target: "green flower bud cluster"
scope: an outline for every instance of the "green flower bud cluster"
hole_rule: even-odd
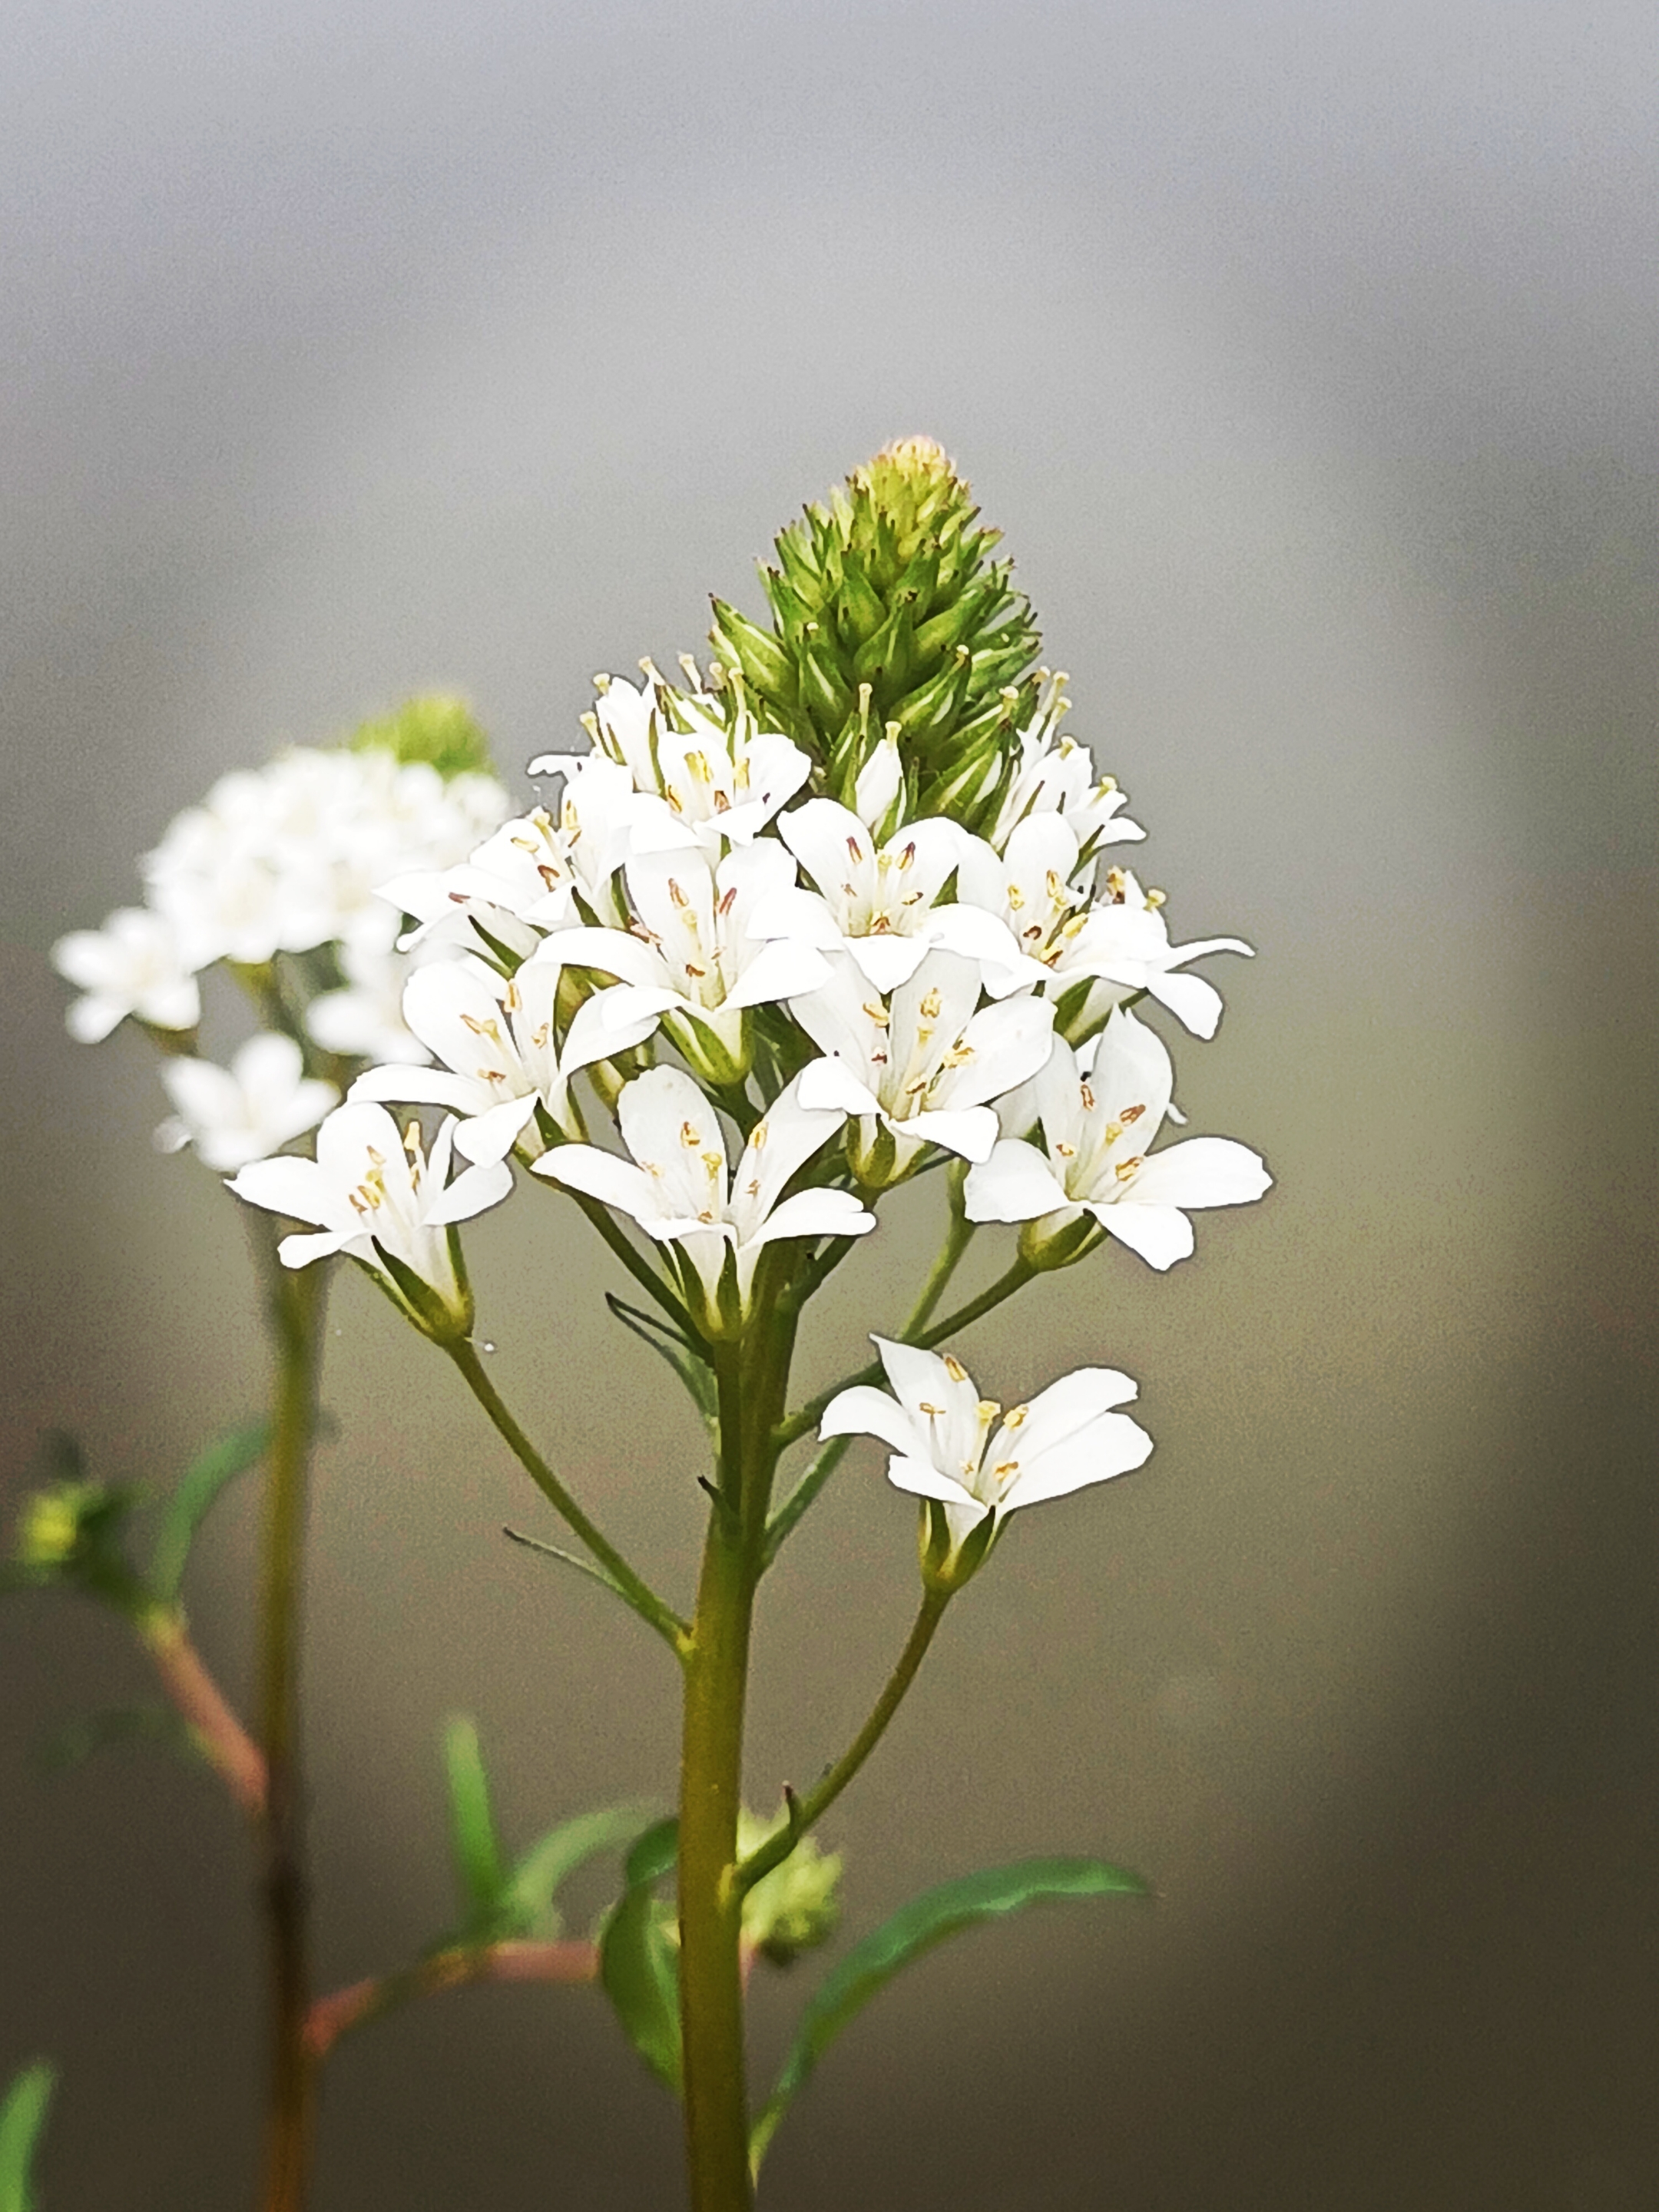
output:
[[[14,1587],[52,1587],[75,1590],[126,1612],[143,1610],[150,1594],[127,1555],[125,1535],[137,1498],[134,1490],[83,1479],[78,1452],[68,1438],[57,1438],[49,1449],[64,1478],[25,1497],[19,1517],[11,1569],[4,1579]]]
[[[1020,726],[1034,714],[1039,638],[1027,599],[1012,584],[1012,562],[989,558],[1001,533],[979,526],[969,489],[933,441],[909,438],[888,447],[776,539],[777,565],[761,571],[774,622],[769,632],[717,599],[710,643],[727,669],[741,673],[756,712],[812,755],[817,790],[849,805],[859,778],[887,736],[896,739],[904,769],[902,815],[948,813],[975,830],[992,820],[1014,769]]]
[[[775,1966],[787,1966],[803,1953],[823,1945],[834,1935],[839,1921],[839,1902],[836,1893],[843,1866],[841,1854],[823,1854],[811,1836],[799,1840],[787,1858],[754,1884],[743,1899],[742,1923],[744,1941]],[[738,1848],[739,1861],[751,1854],[786,1826],[787,1812],[768,1820],[744,1808],[739,1814]]]
[[[411,697],[385,718],[364,721],[354,732],[349,742],[352,751],[383,750],[391,752],[400,764],[430,763],[447,782],[465,774],[495,775],[489,739],[465,701],[457,696],[434,693]]]

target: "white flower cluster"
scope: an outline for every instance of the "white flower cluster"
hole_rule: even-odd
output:
[[[989,837],[942,816],[905,821],[896,746],[877,748],[848,806],[811,792],[812,763],[787,737],[758,726],[738,685],[703,678],[688,659],[688,689],[672,686],[647,661],[640,686],[600,678],[585,753],[543,757],[531,772],[562,777],[557,801],[502,824],[461,863],[392,876],[383,895],[416,924],[402,941],[433,954],[406,983],[402,1018],[421,1048],[362,1074],[325,1130],[304,1191],[293,1161],[246,1169],[232,1187],[254,1202],[319,1224],[283,1248],[295,1266],[326,1247],[435,1280],[455,1273],[449,1227],[506,1197],[514,1155],[537,1175],[632,1218],[660,1250],[696,1328],[713,1340],[741,1328],[769,1244],[866,1234],[878,1193],[945,1154],[969,1162],[964,1204],[970,1220],[1023,1223],[1033,1265],[1059,1265],[1111,1234],[1160,1269],[1192,1249],[1185,1210],[1259,1197],[1269,1181],[1255,1153],[1218,1138],[1150,1148],[1171,1106],[1169,1054],[1127,1006],[1144,994],[1206,1037],[1221,1011],[1214,987],[1182,970],[1201,953],[1250,949],[1233,939],[1172,945],[1158,894],[1100,859],[1108,845],[1143,836],[1080,744],[1058,736],[1052,691],[1026,735]],[[440,1147],[460,1170],[447,1185],[383,1111],[389,1103],[447,1109]],[[591,1142],[595,1107],[614,1116],[623,1152]]]
[[[307,1048],[335,1062],[422,1054],[401,1018],[401,1000],[412,961],[398,949],[398,915],[376,892],[390,876],[458,863],[502,819],[509,802],[494,778],[471,772],[445,780],[435,767],[376,748],[286,750],[262,770],[224,775],[202,804],[179,814],[143,866],[147,904],[112,914],[101,930],[70,933],[52,948],[55,965],[85,994],[68,1009],[70,1031],[83,1042],[101,1040],[129,1016],[182,1043],[200,1020],[199,975],[222,961],[247,980],[269,1020],[280,1012],[295,1035],[256,1035],[227,1069],[182,1054],[167,1059],[161,1074],[176,1113],[156,1133],[165,1149],[191,1144],[206,1164],[222,1170],[244,1166],[314,1126],[339,1097],[337,1085],[306,1071]]]

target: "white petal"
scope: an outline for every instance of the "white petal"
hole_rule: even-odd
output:
[[[368,1069],[353,1082],[347,1094],[349,1102],[405,1103],[439,1105],[463,1114],[472,1113],[492,1096],[488,1085],[447,1070],[387,1065]]]
[[[472,1166],[451,1182],[422,1218],[422,1225],[431,1229],[470,1219],[510,1195],[513,1185],[512,1171],[503,1159]]]
[[[293,1219],[325,1223],[330,1219],[329,1181],[315,1161],[286,1156],[252,1163],[228,1182],[228,1188],[248,1202]]]
[[[833,1110],[852,1116],[881,1112],[878,1099],[842,1060],[827,1055],[810,1063],[795,1079],[797,1100],[802,1108],[815,1111]]]
[[[963,1510],[967,1517],[962,1533],[978,1523],[991,1509],[954,1479],[923,1460],[909,1457],[894,1457],[888,1462],[887,1478],[895,1486],[912,1494],[936,1500]]]
[[[455,1136],[455,1148],[476,1165],[485,1166],[504,1161],[534,1113],[538,1096],[534,1093],[508,1100],[459,1126]],[[447,1214],[445,1219],[463,1218]]]
[[[1149,969],[1145,984],[1149,994],[1169,1009],[1194,1036],[1207,1040],[1214,1036],[1224,1008],[1220,994],[1203,978]]]
[[[814,1189],[802,1192],[783,1201],[767,1218],[748,1243],[757,1246],[783,1237],[817,1236],[850,1236],[867,1233],[877,1226],[875,1216],[862,1207],[851,1192]]]
[[[533,1164],[532,1170],[623,1211],[648,1227],[647,1217],[661,1213],[651,1178],[640,1168],[594,1147],[579,1145],[562,1145],[544,1154]]]
[[[1247,1203],[1260,1199],[1273,1182],[1259,1156],[1241,1143],[1220,1138],[1200,1137],[1181,1141],[1150,1156],[1135,1176],[1124,1200],[1126,1210],[1145,1204],[1182,1207],[1206,1207]]]
[[[818,1433],[821,1439],[854,1434],[871,1435],[905,1456],[927,1453],[926,1435],[905,1408],[886,1391],[862,1383],[842,1391],[830,1401],[821,1418]]]
[[[1134,1469],[1146,1462],[1153,1448],[1153,1439],[1139,1424],[1121,1413],[1105,1413],[1029,1463],[1022,1462],[1020,1474],[1013,1479],[1001,1503],[1010,1511],[1059,1497]]]
[[[890,1125],[896,1133],[937,1145],[969,1160],[981,1163],[988,1158],[999,1139],[999,1125],[994,1113],[987,1106],[957,1111],[927,1111],[903,1121],[892,1120]]]
[[[1085,1428],[1103,1413],[1136,1399],[1139,1387],[1131,1377],[1116,1370],[1091,1367],[1073,1371],[1046,1388],[1030,1401],[1017,1429],[1003,1425],[991,1447],[991,1455],[996,1459],[1017,1458],[1024,1464],[1031,1463]]]
[[[842,939],[842,947],[876,993],[884,998],[909,981],[933,947],[927,935],[908,937],[892,933]]]
[[[726,996],[723,1004],[730,1008],[742,1008],[787,999],[821,988],[830,978],[830,968],[821,952],[795,939],[776,939],[764,945]]]
[[[1121,1203],[1089,1206],[1101,1224],[1154,1267],[1164,1272],[1177,1261],[1191,1255],[1194,1244],[1194,1231],[1186,1216],[1175,1207]]]
[[[290,1269],[298,1269],[317,1259],[329,1256],[338,1252],[350,1241],[343,1231],[326,1231],[318,1234],[289,1235],[278,1244],[278,1256],[282,1264]]]
[[[1022,1140],[1005,1139],[998,1142],[989,1158],[970,1168],[964,1189],[964,1206],[968,1220],[977,1222],[1022,1222],[1069,1205],[1068,1196],[1043,1156],[1032,1146]]]

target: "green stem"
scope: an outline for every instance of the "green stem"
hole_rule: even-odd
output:
[[[570,1191],[567,1194],[573,1198],[629,1274],[689,1337],[696,1339],[696,1332],[686,1307],[636,1250],[606,1206],[584,1194]]]
[[[263,2212],[298,2212],[305,2196],[315,2109],[315,2064],[305,2036],[310,1997],[305,1822],[301,1771],[300,1663],[303,1552],[310,1456],[316,1426],[321,1330],[329,1279],[322,1265],[292,1273],[280,1267],[271,1239],[266,1244],[270,1316],[279,1352],[262,1542],[258,1673],[259,1734],[267,1782],[260,1819],[264,1858],[263,1885],[269,1976],[269,2080]]]
[[[975,1232],[976,1224],[968,1220],[963,1209],[962,1196],[966,1174],[966,1162],[957,1162],[949,1171],[951,1218],[948,1231],[915,1306],[901,1334],[903,1340],[910,1342],[928,1322]]]
[[[905,1646],[884,1687],[852,1744],[813,1789],[798,1799],[791,1798],[788,1824],[744,1861],[736,1872],[736,1886],[741,1894],[787,1858],[801,1835],[830,1808],[855,1777],[880,1740],[901,1704],[928,1649],[952,1592],[928,1587]]]
[[[991,1286],[945,1319],[915,1334],[908,1330],[904,1340],[929,1350],[1006,1301],[1038,1272],[1023,1259],[1018,1259]],[[780,1451],[815,1428],[830,1401],[843,1390],[859,1384],[880,1382],[885,1373],[879,1361],[873,1361],[825,1389],[778,1425],[773,1437]]]
[[[720,1434],[718,1503],[710,1514],[686,1674],[678,1845],[679,1961],[686,2149],[692,2212],[750,2212],[753,2203],[744,2055],[741,1895],[734,1881],[748,1666],[755,1596],[763,1570],[767,1516],[777,1456],[771,1433],[787,1389],[796,1318],[793,1308],[768,1296],[764,1262],[752,1300],[753,1320],[742,1341],[716,1346]]]
[[[617,1592],[684,1660],[689,1653],[690,1632],[685,1624],[631,1567],[570,1494],[522,1431],[495,1388],[471,1340],[446,1342],[443,1346],[507,1444],[548,1499],[604,1569]]]
[[[853,1438],[843,1435],[825,1443],[768,1524],[763,1551],[764,1565],[769,1567],[785,1540],[808,1510],[838,1467]]]

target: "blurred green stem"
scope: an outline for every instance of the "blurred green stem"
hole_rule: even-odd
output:
[[[290,1272],[277,1260],[275,1232],[262,1236],[270,1320],[278,1354],[262,1541],[258,1665],[258,1718],[267,1786],[258,1820],[264,1846],[263,1896],[266,1925],[269,1986],[269,2087],[262,2212],[298,2212],[304,2202],[314,2115],[315,2065],[306,2035],[310,1998],[305,1816],[301,1768],[300,1651],[304,1543],[310,1456],[317,1424],[320,1341],[330,1274],[324,1263]]]

